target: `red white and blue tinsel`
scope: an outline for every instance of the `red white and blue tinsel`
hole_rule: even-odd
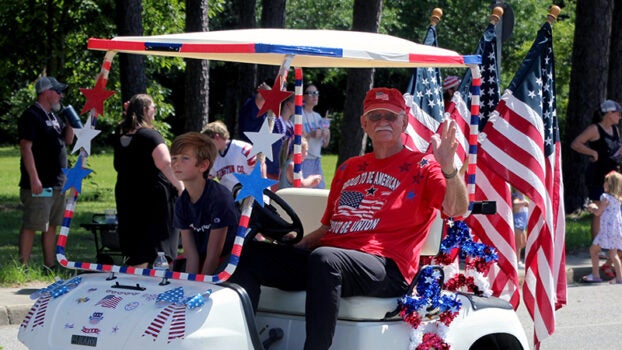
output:
[[[412,295],[404,295],[398,302],[402,319],[412,326],[410,349],[422,350],[435,349],[448,350],[452,347],[444,340],[449,326],[458,315],[462,305],[456,292],[471,293],[480,296],[490,296],[491,292],[488,284],[483,277],[487,274],[490,265],[499,259],[495,249],[482,243],[474,242],[469,228],[464,222],[447,219],[448,230],[441,243],[440,252],[435,259],[442,266],[422,266]],[[465,273],[456,273],[452,276],[448,274],[445,280],[445,266],[451,266],[457,257],[466,261],[465,268]],[[448,268],[448,272],[453,272],[453,268]]]

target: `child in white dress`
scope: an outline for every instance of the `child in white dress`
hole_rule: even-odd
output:
[[[622,249],[622,214],[621,210],[622,190],[622,174],[612,171],[605,176],[604,185],[604,192],[601,196],[599,205],[591,204],[588,208],[595,215],[600,217],[600,229],[598,234],[594,239],[589,251],[590,251],[592,266],[592,273],[583,277],[583,282],[602,282],[599,273],[599,258],[598,254],[602,248],[608,249],[609,258],[611,259],[615,270],[616,277],[609,282],[612,283],[622,284],[622,268],[620,259],[617,251]]]

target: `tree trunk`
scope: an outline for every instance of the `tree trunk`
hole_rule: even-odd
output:
[[[373,81],[374,69],[349,69],[346,84],[346,96],[344,104],[344,117],[340,126],[340,131],[342,135],[347,135],[349,136],[340,138],[338,164],[342,163],[350,157],[358,155],[361,150],[361,143],[363,135],[363,131],[360,124],[360,119],[363,109],[362,103],[365,95],[373,86]],[[383,4],[383,0],[355,0],[354,2],[352,31],[374,32],[378,32],[381,16]]]
[[[286,0],[262,0],[261,28],[284,28],[285,18]],[[259,65],[257,71],[258,82],[265,81],[268,85],[272,86],[278,73],[279,67],[273,66]]]
[[[613,24],[612,29],[610,45],[610,53],[609,57],[613,57],[615,59],[610,59],[609,66],[607,97],[616,101],[622,103],[622,60],[619,58],[622,57],[622,26]],[[622,18],[622,0],[615,0],[613,18],[617,19]]]
[[[120,58],[119,62],[120,69],[121,91],[122,101],[128,101],[134,94],[146,92],[145,57],[142,55],[120,54]],[[143,35],[142,17],[142,0],[116,0],[117,25],[119,36],[139,36]]]
[[[185,87],[185,131],[200,131],[208,121],[209,111],[209,61],[197,59],[185,59],[186,64]],[[208,21],[208,0],[186,0],[186,32],[205,32],[209,30]]]
[[[257,79],[257,65],[253,64],[238,64],[238,75],[237,84],[238,88],[233,90],[239,95],[235,96],[236,105],[234,111],[235,111],[231,116],[234,120],[227,123],[230,128],[230,134],[240,136],[238,121],[239,108],[244,101],[255,92],[255,88],[259,85]],[[257,27],[256,16],[256,0],[239,0],[234,1],[235,7],[235,11],[237,11],[239,20],[237,29],[249,29]]]
[[[587,157],[571,150],[569,146],[573,139],[585,129],[591,122],[594,113],[607,95],[607,73],[609,66],[609,50],[613,4],[606,0],[578,0],[577,3],[571,78],[569,97],[568,112],[566,119],[566,140],[563,151],[564,161],[565,202],[566,212],[571,212],[581,208],[587,195],[586,178]]]

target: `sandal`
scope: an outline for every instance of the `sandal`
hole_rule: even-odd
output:
[[[612,284],[622,284],[622,280],[618,280],[614,278],[614,279],[611,280],[607,283]]]
[[[592,275],[593,274],[589,274],[582,277],[582,282],[587,283],[599,283],[603,282],[601,278],[597,278]]]
[[[603,264],[599,269],[608,279],[612,279],[615,277],[615,273],[611,265],[605,264]]]

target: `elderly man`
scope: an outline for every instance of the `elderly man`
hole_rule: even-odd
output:
[[[444,121],[441,134],[432,138],[433,154],[424,154],[406,149],[400,138],[407,126],[406,107],[401,93],[397,89],[375,88],[367,93],[364,103],[364,111],[360,119],[361,125],[372,141],[373,153],[351,158],[338,167],[330,189],[327,206],[319,228],[303,238],[297,246],[292,247],[253,242],[244,251],[238,269],[231,279],[246,289],[256,310],[258,304],[261,284],[289,290],[306,290],[306,336],[305,349],[328,349],[331,345],[337,319],[340,297],[360,295],[383,297],[397,297],[403,295],[418,270],[419,255],[438,208],[451,217],[467,212],[468,198],[464,181],[452,163],[457,145],[455,138],[456,128],[453,122]]]

